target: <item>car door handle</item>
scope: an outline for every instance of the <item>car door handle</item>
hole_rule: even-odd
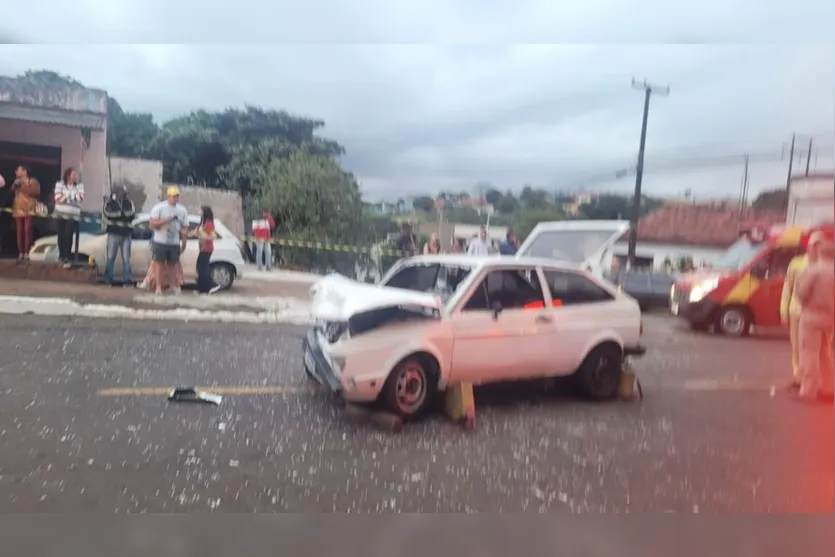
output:
[[[545,315],[539,315],[538,317],[537,315],[535,322],[538,324],[548,324],[553,323],[553,319],[551,316]]]

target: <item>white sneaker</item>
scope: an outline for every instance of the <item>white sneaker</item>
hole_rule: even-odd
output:
[[[216,285],[212,287],[208,293],[209,294],[213,294],[221,290],[221,286]]]
[[[175,287],[170,289],[170,293],[173,295],[180,295],[182,292],[180,288],[179,287]]]

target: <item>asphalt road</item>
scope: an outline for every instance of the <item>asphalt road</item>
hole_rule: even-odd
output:
[[[400,435],[386,434],[346,419],[330,398],[312,388],[301,372],[300,329],[290,327],[91,320],[2,315],[0,324],[0,512],[318,512],[492,512],[833,512],[835,447],[832,406],[806,406],[769,387],[787,376],[788,343],[782,338],[731,340],[685,332],[667,317],[648,317],[645,335],[649,353],[635,364],[645,391],[644,401],[591,404],[564,394],[545,393],[538,384],[479,390],[476,430],[468,433],[438,418],[410,426]],[[136,390],[101,394],[100,389],[171,386],[176,384],[239,387],[217,407],[167,403],[165,396]],[[250,394],[260,386],[273,394]]]

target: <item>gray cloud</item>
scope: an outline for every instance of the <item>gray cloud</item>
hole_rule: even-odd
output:
[[[229,14],[193,0],[106,3],[102,0],[82,0],[68,5],[32,0],[16,10],[16,20],[37,21],[38,36],[113,42],[152,40],[203,42],[279,41],[283,44],[141,45],[0,45],[0,74],[15,74],[30,68],[46,68],[69,74],[91,86],[104,88],[128,110],[151,111],[161,120],[195,109],[257,104],[325,119],[328,134],[347,146],[346,165],[360,177],[369,196],[388,196],[444,188],[469,189],[482,179],[507,189],[527,183],[548,187],[574,185],[634,164],[643,97],[629,87],[632,76],[672,87],[670,96],[654,98],[649,126],[646,189],[655,193],[674,193],[689,187],[706,195],[737,191],[742,165],[662,173],[660,164],[675,157],[752,152],[779,152],[792,133],[814,134],[817,145],[831,149],[835,140],[835,57],[831,46],[749,45],[701,45],[647,46],[637,42],[768,40],[794,28],[803,37],[828,35],[835,8],[804,0],[788,6],[743,0],[733,3],[705,2],[689,7],[652,0],[629,3],[603,0],[581,3],[526,1],[510,4],[493,0],[375,2],[363,0],[341,3],[239,0]],[[778,185],[785,177],[785,162],[753,167],[752,189]],[[603,46],[512,45],[503,43],[556,39],[605,41]],[[463,46],[408,45],[403,41],[494,43]],[[627,190],[630,182],[595,180],[595,187]],[[833,157],[818,154],[817,168],[831,168]]]

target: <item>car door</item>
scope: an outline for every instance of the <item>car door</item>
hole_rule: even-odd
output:
[[[803,253],[803,249],[799,247],[776,247],[751,268],[751,274],[757,281],[751,281],[751,290],[748,305],[754,315],[754,325],[766,327],[779,326],[781,322],[780,311],[780,303],[783,287],[789,264],[793,258]]]
[[[607,304],[614,306],[614,296],[583,273],[564,269],[544,268],[543,275],[553,302],[556,307],[554,311],[554,325],[551,330],[552,336],[549,343],[552,347],[551,373],[555,375],[568,375],[577,370],[598,334],[604,326],[618,328],[622,320],[631,319],[634,323],[634,316],[621,315],[613,308],[607,308]]]
[[[469,381],[477,384],[537,377],[547,374],[550,364],[551,348],[548,342],[552,336],[550,329],[553,322],[553,310],[547,302],[535,267],[489,270],[464,297],[451,316],[454,341],[450,376],[452,381]]]
[[[134,278],[138,280],[144,279],[150,267],[152,258],[151,249],[151,242],[153,233],[148,226],[148,217],[144,216],[134,220],[131,235],[131,273]],[[120,258],[117,258],[117,267],[115,276],[121,276],[121,263]]]

